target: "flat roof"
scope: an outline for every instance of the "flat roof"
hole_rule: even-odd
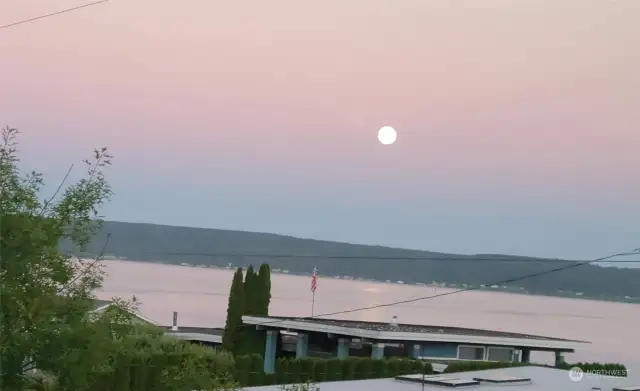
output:
[[[276,316],[263,317],[243,316],[243,323],[274,328],[304,331],[326,332],[341,335],[382,340],[395,340],[445,342],[467,343],[521,347],[527,347],[554,350],[571,351],[583,344],[587,344],[590,342],[535,335],[489,330],[427,325],[405,324],[392,325],[388,323],[317,318],[276,317]]]
[[[167,329],[167,335],[191,341],[196,341],[213,343],[218,344],[222,344],[222,336],[225,329],[219,328],[189,327],[179,326],[177,331],[173,331],[171,326],[162,326]]]
[[[172,326],[162,326],[167,329],[169,334],[178,332],[189,333],[194,333],[203,334],[223,336],[224,328],[216,328],[194,327],[187,327],[179,326],[177,331],[172,331]]]
[[[624,378],[585,376],[580,381],[572,381],[569,376],[569,371],[546,367],[528,366],[469,372],[447,374],[446,377],[464,380],[472,380],[476,378],[506,377],[529,378],[532,382],[524,384],[514,383],[493,384],[482,381],[480,385],[468,387],[452,387],[464,389],[476,389],[484,391],[580,391],[589,390],[593,387],[599,387],[603,390],[610,390],[614,388],[620,388],[640,385],[638,378]],[[359,391],[363,390],[372,391],[403,391],[442,390],[450,387],[425,384],[423,389],[422,383],[404,381],[392,379],[372,379],[370,380],[360,380],[329,382],[318,383],[317,386],[323,391]],[[274,386],[248,387],[247,390],[258,391],[279,391],[279,385]]]

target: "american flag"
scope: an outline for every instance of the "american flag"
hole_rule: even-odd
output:
[[[315,293],[317,286],[317,270],[315,266],[314,265],[311,282],[311,292],[313,292]]]

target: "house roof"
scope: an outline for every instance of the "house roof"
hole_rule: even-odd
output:
[[[94,310],[105,308],[114,302],[111,301],[109,300],[103,300],[95,299],[94,302]]]
[[[193,327],[186,327],[180,326],[177,331],[172,331],[172,326],[162,326],[168,329],[169,334],[178,332],[189,333],[194,333],[203,334],[223,336],[224,328],[215,328]]]
[[[282,317],[257,317],[243,316],[243,323],[259,325],[266,327],[293,330],[323,332],[355,337],[366,338],[376,340],[452,342],[536,348],[540,350],[574,351],[576,347],[589,342],[533,335],[499,331],[427,325],[401,324],[394,326],[388,323],[330,319]]]
[[[113,301],[96,299],[94,301],[94,307],[92,312],[100,312],[106,310],[109,306],[113,304]],[[158,326],[157,322],[144,316],[138,312],[132,312],[131,314],[141,320],[147,323]]]
[[[221,344],[222,342],[222,336],[225,329],[219,328],[187,327],[180,326],[177,330],[173,331],[171,326],[163,326],[168,330],[167,334],[175,337],[193,341],[207,342]]]
[[[528,366],[459,373],[446,374],[447,378],[466,380],[494,378],[526,378],[532,381],[521,383],[493,384],[481,381],[479,385],[467,387],[446,387],[427,384],[423,386],[421,382],[411,382],[392,379],[380,379],[328,382],[319,384],[321,391],[358,391],[362,390],[373,391],[423,391],[440,390],[451,388],[471,389],[481,391],[583,391],[598,387],[603,390],[636,386],[640,386],[639,378],[619,378],[599,376],[584,376],[580,381],[572,381],[569,375],[569,371],[545,367]],[[264,386],[260,387],[250,387],[246,390],[257,391],[278,391],[280,386]]]

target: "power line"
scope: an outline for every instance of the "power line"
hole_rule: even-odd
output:
[[[109,1],[110,0],[100,0],[94,2],[59,11],[53,13],[47,14],[32,18],[11,23],[6,25],[0,26],[0,29],[8,28],[11,27],[31,22],[49,17],[58,15],[74,11],[80,9],[92,6]]]
[[[464,256],[432,256],[404,257],[392,256],[394,257],[372,256],[328,255],[308,254],[277,254],[255,253],[200,253],[178,252],[169,252],[161,254],[155,254],[147,253],[146,255],[188,256],[199,257],[216,257],[239,258],[291,259],[291,258],[310,259],[320,259],[345,260],[350,259],[373,260],[402,260],[409,261],[414,260],[440,262],[493,262],[516,263],[567,263],[574,264],[584,262],[560,259],[540,258],[532,258],[517,256],[496,256],[490,257],[470,255]],[[615,260],[607,262],[616,263],[640,263],[640,260]],[[593,263],[598,261],[589,261],[586,263]]]
[[[578,262],[561,267],[545,271],[525,275],[500,281],[483,284],[483,286],[502,285],[510,283],[553,273],[598,262],[606,261],[613,258],[626,256],[639,255],[640,249],[636,249],[630,252],[619,253],[596,259],[590,261]],[[344,314],[392,306],[437,298],[480,289],[482,287],[471,287],[450,292],[398,301],[347,310],[343,310],[329,313],[320,314],[308,317],[304,317],[304,319],[310,319]],[[263,322],[252,326],[259,326],[280,323],[288,319],[273,320],[275,321]],[[237,326],[240,328],[247,325],[241,324]]]

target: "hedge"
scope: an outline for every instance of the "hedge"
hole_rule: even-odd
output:
[[[337,381],[382,378],[387,378],[405,374],[433,374],[433,369],[430,363],[418,360],[395,358],[374,359],[365,357],[352,357],[342,360],[335,358],[327,359],[309,358],[288,358],[284,357],[276,359],[275,374],[264,374],[262,370],[262,356],[255,354],[251,356],[236,356],[236,381],[242,385],[257,385],[290,384],[310,381],[316,383],[328,381]],[[448,363],[444,373],[451,373],[475,371],[532,365],[536,364],[514,362],[456,361]],[[611,373],[620,373],[626,375],[626,367],[620,364],[581,363],[573,364],[564,363],[556,368],[567,369],[578,366],[584,371],[607,371]],[[259,372],[257,374],[247,372]]]
[[[527,366],[546,366],[529,363],[515,362],[500,362],[478,361],[458,361],[449,363],[443,373],[451,373],[477,371],[512,367]],[[608,373],[614,376],[626,377],[628,372],[626,368],[623,364],[615,363],[577,363],[571,364],[566,362],[555,366],[555,368],[567,370],[575,367],[579,367],[585,372],[599,372]]]
[[[344,360],[334,358],[330,359],[304,358],[277,358],[275,368],[275,374],[264,374],[261,366],[258,366],[258,359],[262,366],[262,355],[252,355],[250,356],[236,356],[235,380],[241,385],[252,385],[291,384],[310,381],[316,383],[327,381],[333,381],[352,380],[391,377],[403,374],[423,373],[428,374],[433,373],[431,364],[417,360],[393,358],[389,359],[375,359],[363,357],[349,357]],[[257,379],[261,379],[262,383],[257,384]]]

